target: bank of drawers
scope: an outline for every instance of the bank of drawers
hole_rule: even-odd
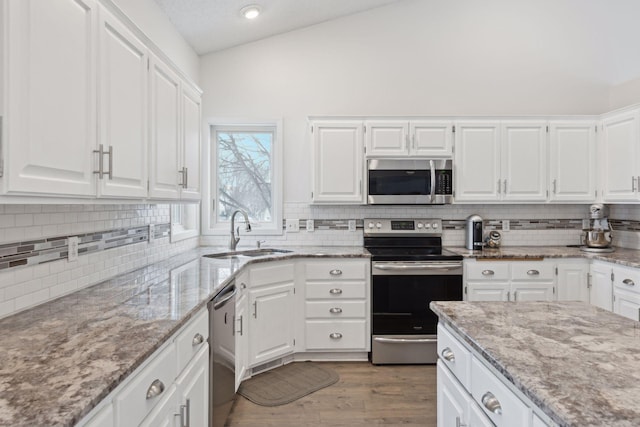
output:
[[[306,349],[310,351],[338,351],[342,350],[357,351],[369,351],[370,345],[370,338],[368,292],[368,260],[356,260],[333,259],[310,262],[305,266],[306,283],[305,288],[305,331]]]

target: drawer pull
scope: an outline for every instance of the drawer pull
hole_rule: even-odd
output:
[[[502,415],[502,408],[500,403],[498,399],[490,392],[486,392],[482,397],[481,401],[484,406],[491,412],[498,415]]]
[[[336,333],[334,332],[329,335],[330,338],[335,340],[343,338],[341,333]]]
[[[492,270],[483,270],[482,273],[483,276],[490,276],[495,274],[496,273]]]
[[[146,395],[146,399],[148,400],[158,396],[165,390],[165,385],[159,379],[155,379],[151,384],[147,391]]]
[[[193,338],[192,342],[192,346],[194,347],[199,345],[203,343],[204,341],[204,336],[199,333],[197,333]]]
[[[329,272],[331,276],[338,276],[342,275],[342,271],[339,269],[334,269]]]
[[[539,275],[541,273],[537,270],[528,270],[527,273],[527,275],[531,275],[531,276],[535,275]]]
[[[338,307],[333,307],[335,308],[332,308],[328,311],[332,314],[338,314],[342,313],[342,309]]]
[[[468,425],[461,422],[461,420],[459,416],[457,416],[456,419],[456,427],[468,427]]]
[[[441,353],[444,359],[445,359],[450,362],[454,362],[455,360],[455,355],[453,351],[448,347],[444,349],[443,350]]]
[[[329,293],[333,295],[338,295],[342,294],[342,290],[338,288],[334,288],[329,291]]]
[[[630,286],[634,286],[635,284],[633,280],[630,279],[626,279],[621,282],[624,284]]]

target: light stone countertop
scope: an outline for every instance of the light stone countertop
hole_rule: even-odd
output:
[[[640,424],[640,323],[581,302],[433,302],[429,305],[443,323],[448,324],[473,348],[560,426],[584,427],[597,426],[636,427]]]
[[[248,264],[303,257],[370,257],[362,247],[316,247],[288,248],[291,253],[253,258],[221,259],[203,258],[204,254],[227,251],[221,248],[202,247],[104,282],[0,320],[0,426],[73,426],[87,414],[195,314],[200,311],[215,294]]]

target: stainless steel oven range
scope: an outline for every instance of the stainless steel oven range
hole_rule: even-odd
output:
[[[428,364],[437,362],[437,317],[429,308],[430,301],[463,300],[462,256],[442,249],[442,224],[440,219],[364,219],[364,246],[371,253],[372,325],[371,361],[375,364]]]

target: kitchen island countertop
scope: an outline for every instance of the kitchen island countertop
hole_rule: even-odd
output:
[[[555,422],[562,426],[603,426],[632,427],[640,424],[640,323],[580,302],[432,302],[430,306],[442,322],[456,332],[463,340]]]

